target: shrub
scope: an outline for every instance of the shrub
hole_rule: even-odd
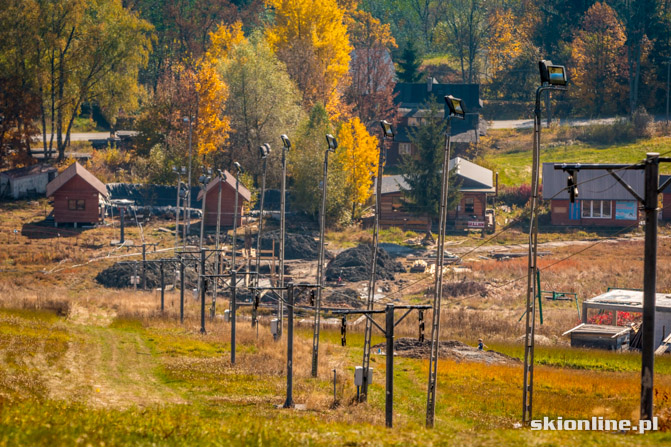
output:
[[[654,130],[654,119],[647,111],[644,106],[639,106],[634,112],[632,116],[632,121],[634,133],[638,138],[648,138],[653,136]]]
[[[506,186],[500,187],[498,194],[498,201],[509,206],[517,205],[515,206],[523,206],[528,202],[531,197],[532,192],[531,189],[531,185],[527,184],[523,184],[518,186]]]

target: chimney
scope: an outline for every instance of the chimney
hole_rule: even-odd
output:
[[[433,77],[429,76],[427,78],[427,92],[432,92],[433,81]]]

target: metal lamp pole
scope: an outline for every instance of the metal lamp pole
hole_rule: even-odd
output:
[[[535,299],[538,292],[537,273],[538,216],[540,169],[541,95],[544,91],[556,90],[565,91],[567,82],[566,71],[563,66],[553,65],[551,61],[539,61],[541,84],[536,91],[534,115],[534,132],[532,166],[532,184],[531,211],[529,237],[528,273],[526,309],[525,350],[524,363],[523,398],[523,423],[527,423],[531,420],[533,393],[533,365],[534,361],[536,306]]]
[[[387,120],[380,121],[383,132],[383,137],[379,154],[378,167],[378,171],[376,181],[376,196],[375,207],[371,261],[371,274],[368,286],[368,291],[367,310],[373,310],[375,289],[376,289],[376,271],[378,246],[379,224],[381,193],[381,185],[385,160],[385,143],[388,137],[393,140],[394,136],[393,130],[391,124]],[[358,399],[362,402],[367,401],[368,379],[368,372],[370,361],[370,348],[372,333],[372,321],[366,318],[362,367],[364,371],[361,392]]]
[[[445,229],[447,221],[447,205],[449,190],[449,166],[451,147],[451,121],[453,117],[465,118],[465,108],[462,100],[449,95],[444,97],[448,108],[445,145],[443,157],[440,206],[439,227],[434,285],[434,300],[432,308],[433,312],[432,317],[431,348],[427,397],[426,426],[430,428],[434,427],[437,378],[437,367],[440,337],[440,320],[443,285],[444,252],[445,238]]]
[[[201,183],[202,187],[203,194],[202,199],[202,212],[200,230],[199,249],[203,249],[204,230],[206,214],[206,207],[207,187],[211,179],[212,169],[210,168],[203,168],[203,174],[199,178],[199,182]]]
[[[312,362],[312,377],[317,377],[318,371],[318,356],[319,344],[320,322],[321,299],[323,286],[324,256],[325,252],[324,247],[326,202],[327,194],[328,164],[329,152],[335,152],[338,146],[337,141],[332,135],[328,134],[326,138],[328,146],[325,151],[323,171],[322,190],[322,194],[320,212],[320,247],[316,281],[318,285],[314,313],[313,343]]]
[[[262,177],[261,197],[257,239],[257,243],[255,264],[255,286],[258,287],[259,285],[260,253],[262,245],[261,242],[263,230],[264,208],[264,201],[266,182],[267,158],[271,151],[270,144],[266,143],[259,147],[259,157],[263,160]]]
[[[176,205],[176,217],[175,238],[175,248],[177,248],[179,241],[179,225],[180,203],[180,195],[182,182],[181,181],[181,175],[186,173],[186,168],[182,166],[180,171],[177,167],[173,167],[172,170],[173,173],[177,174],[178,178],[177,190]]]
[[[190,229],[190,223],[191,219],[190,210],[191,205],[192,167],[192,138],[193,116],[189,115],[191,116],[183,118],[183,121],[189,123],[188,149],[189,153],[188,162],[188,187],[185,218],[186,220],[186,215],[188,215],[184,229],[183,250],[186,250],[186,239],[189,233]]]
[[[218,185],[217,214],[215,245],[215,270],[218,276],[221,272],[221,258],[219,250],[220,246],[221,211],[222,182],[225,181],[226,177],[222,170],[218,168],[217,172],[219,180]],[[214,277],[213,294],[210,312],[211,314],[211,318],[214,318],[216,313],[216,301],[218,294],[218,283],[219,277]]]
[[[279,250],[280,254],[279,269],[279,282],[278,287],[283,288],[284,286],[284,266],[285,252],[284,247],[286,228],[286,182],[287,160],[286,153],[291,149],[291,143],[287,135],[283,134],[281,137],[283,143],[282,162],[281,196],[280,213],[280,245]],[[284,293],[283,289],[280,293],[282,299],[278,300],[278,313],[277,313],[279,322],[275,338],[276,340],[280,339],[282,334]]]
[[[231,363],[235,364],[236,340],[236,319],[237,301],[236,296],[237,280],[236,253],[237,231],[238,208],[239,200],[239,176],[242,171],[241,165],[236,161],[234,165],[236,169],[236,182],[234,208],[233,235],[232,248],[231,279],[230,278],[232,291],[230,312],[231,316]]]

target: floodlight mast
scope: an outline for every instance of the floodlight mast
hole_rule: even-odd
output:
[[[449,192],[449,166],[451,147],[451,121],[453,117],[465,119],[466,111],[463,101],[448,94],[444,98],[448,109],[444,151],[441,181],[441,190],[439,226],[434,284],[434,300],[432,308],[432,320],[431,343],[429,374],[427,392],[426,426],[430,428],[434,427],[437,378],[437,366],[439,346],[441,302],[442,298],[445,236],[445,230],[447,218],[447,199]]]
[[[373,310],[376,281],[377,256],[379,241],[379,222],[381,207],[381,186],[386,156],[386,144],[387,139],[394,140],[394,133],[391,123],[386,120],[381,120],[380,123],[382,130],[382,138],[378,162],[378,170],[376,180],[375,206],[371,260],[371,268],[368,286],[367,308],[368,312]],[[361,403],[367,401],[369,378],[367,373],[370,363],[370,349],[372,334],[372,322],[367,318],[364,333],[364,341],[362,365],[362,370],[364,371],[359,400]]]
[[[538,270],[537,264],[538,232],[538,216],[540,163],[541,101],[541,94],[545,91],[567,91],[567,80],[565,66],[555,65],[550,61],[540,60],[539,65],[541,84],[536,90],[534,114],[534,131],[532,165],[532,182],[531,213],[529,235],[528,264],[525,343],[523,392],[523,423],[527,424],[531,421],[532,413],[533,389],[533,373],[535,338],[536,303],[535,299],[539,292],[536,278]]]
[[[327,133],[326,138],[328,146],[325,151],[324,158],[322,189],[322,195],[320,211],[320,244],[316,283],[318,284],[314,313],[313,343],[312,362],[312,367],[311,371],[312,377],[317,377],[318,373],[318,355],[319,345],[320,323],[321,302],[324,272],[324,257],[325,251],[324,247],[325,229],[325,218],[327,191],[328,169],[328,164],[329,152],[335,152],[338,145],[336,138]]]
[[[259,147],[259,157],[263,160],[262,175],[262,182],[261,195],[259,219],[257,237],[257,243],[255,265],[255,278],[254,285],[259,288],[260,251],[262,246],[261,242],[263,231],[264,207],[264,201],[266,182],[267,159],[271,151],[271,148],[268,142]]]
[[[236,297],[237,291],[237,280],[236,253],[237,231],[237,226],[239,199],[239,176],[243,171],[241,166],[238,162],[234,162],[234,164],[236,171],[235,175],[236,179],[234,209],[233,232],[232,245],[231,280],[231,289],[232,289],[230,306],[231,326],[231,364],[235,364],[236,346],[236,321],[237,301]]]
[[[202,251],[203,246],[204,230],[206,214],[206,207],[207,187],[211,179],[212,169],[203,167],[203,174],[199,178],[199,182],[202,186],[203,197],[202,195],[202,211],[200,231],[199,247]]]
[[[283,143],[282,160],[281,196],[280,201],[280,245],[279,250],[280,254],[279,267],[279,287],[283,289],[284,285],[285,238],[286,228],[286,191],[287,153],[291,148],[291,142],[286,134],[282,134],[281,137]],[[278,308],[277,312],[278,320],[278,326],[276,334],[274,336],[276,341],[281,338],[283,325],[283,314],[284,290],[280,291],[281,298],[278,302]]]
[[[217,218],[215,242],[215,274],[221,274],[221,254],[219,250],[220,246],[221,212],[222,184],[225,181],[226,177],[224,173],[221,169],[217,169],[218,180]],[[219,277],[214,277],[213,294],[210,312],[211,319],[214,319],[216,315],[216,301],[218,294],[218,283]]]

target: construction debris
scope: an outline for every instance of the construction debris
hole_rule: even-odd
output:
[[[490,364],[517,364],[521,362],[517,359],[491,350],[478,350],[478,348],[467,345],[459,341],[447,340],[440,342],[439,348],[439,357],[445,359],[450,359],[458,361],[463,361],[478,362]],[[394,341],[394,354],[405,357],[428,359],[431,351],[431,343],[429,339],[421,342],[416,339],[406,338],[399,338]],[[372,347],[372,352],[382,352],[386,347],[386,343],[381,343]]]
[[[370,278],[370,270],[372,250],[370,245],[362,244],[358,246],[344,251],[336,256],[328,265],[326,269],[326,281],[351,281],[353,282],[366,280]],[[393,260],[384,249],[378,248],[377,256],[376,277],[379,280],[394,280],[396,272],[407,272],[402,264]]]

